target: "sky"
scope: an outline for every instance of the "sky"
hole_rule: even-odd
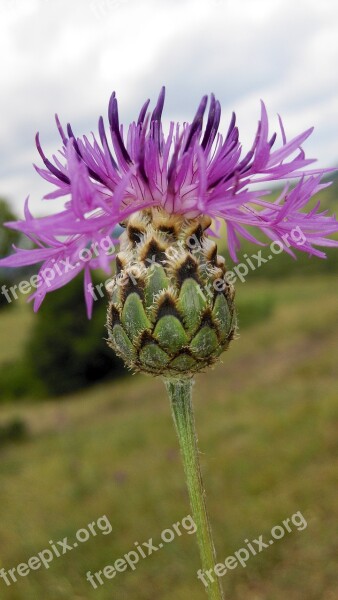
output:
[[[221,130],[226,130],[232,111],[236,112],[244,151],[250,147],[260,113],[260,98],[265,101],[271,121],[271,133],[277,128],[277,113],[282,116],[288,139],[313,125],[316,130],[305,146],[308,156],[318,158],[320,167],[338,164],[338,3],[334,0],[120,0],[0,0],[0,196],[7,198],[16,214],[22,214],[23,200],[30,194],[31,210],[36,214],[50,213],[50,201],[41,199],[51,188],[34,170],[32,163],[42,165],[33,141],[37,130],[47,156],[60,149],[60,139],[55,126],[54,113],[58,113],[62,122],[70,122],[77,135],[97,131],[98,116],[106,116],[110,94],[115,89],[119,102],[120,122],[127,124],[136,118],[141,104],[149,97],[154,104],[162,84],[166,84],[167,92],[164,119],[166,126],[170,120],[190,121],[202,96],[214,91],[222,106]]]

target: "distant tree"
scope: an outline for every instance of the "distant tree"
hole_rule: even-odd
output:
[[[107,299],[103,298],[94,303],[94,310],[92,320],[87,319],[84,303],[83,290],[83,283],[80,278],[76,278],[68,285],[47,295],[36,316],[35,325],[29,342],[27,346],[25,359],[29,364],[30,370],[44,385],[50,395],[58,395],[74,391],[83,388],[100,380],[119,376],[127,373],[122,362],[107,345],[105,339],[107,332],[105,328]]]
[[[16,220],[16,217],[11,210],[6,200],[0,199],[0,257],[4,257],[11,252],[13,244],[18,244],[21,237],[21,234],[14,230],[9,229],[3,226],[4,223],[8,221]],[[9,277],[7,269],[0,269],[0,286],[5,285],[8,287],[12,282]],[[8,303],[4,295],[0,293],[0,309],[6,306],[11,306],[13,305]]]
[[[15,220],[17,218],[11,210],[9,206],[7,201],[0,199],[0,256],[4,256],[11,250],[12,244],[17,243],[20,237],[20,234],[14,230],[2,226],[4,222]]]

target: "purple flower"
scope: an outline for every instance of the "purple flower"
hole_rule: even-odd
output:
[[[61,211],[51,216],[34,218],[25,203],[25,220],[5,224],[26,234],[38,247],[30,250],[15,248],[16,253],[0,261],[0,266],[13,267],[42,263],[39,273],[53,272],[53,278],[46,277],[32,297],[36,311],[47,293],[64,285],[81,271],[85,270],[85,295],[89,315],[93,300],[88,290],[92,269],[102,268],[109,273],[114,254],[87,252],[88,248],[98,247],[103,239],[110,239],[116,225],[137,210],[152,206],[162,206],[167,212],[185,214],[188,218],[206,214],[215,219],[223,219],[227,227],[229,254],[236,261],[241,237],[262,245],[250,231],[256,227],[272,240],[281,240],[296,228],[301,228],[306,241],[300,246],[289,237],[290,247],[285,249],[293,256],[292,245],[310,254],[326,257],[316,246],[338,246],[337,242],[326,237],[338,230],[338,222],[325,211],[321,212],[319,204],[306,212],[307,205],[314,194],[328,185],[320,182],[325,169],[305,170],[315,160],[306,158],[301,145],[312,133],[312,127],[288,142],[280,119],[281,145],[275,150],[276,134],[269,136],[267,111],[263,102],[256,135],[250,150],[243,155],[234,113],[225,137],[218,133],[221,113],[220,103],[211,94],[205,127],[203,121],[209,97],[203,97],[192,123],[178,124],[171,122],[167,136],[163,132],[161,121],[165,92],[163,87],[151,116],[148,112],[149,99],[142,107],[137,122],[130,123],[126,137],[119,121],[117,100],[114,92],[109,103],[108,113],[110,142],[101,116],[98,125],[99,136],[76,138],[69,124],[65,132],[56,115],[56,121],[63,145],[58,158],[55,154],[50,161],[42,151],[38,134],[35,141],[45,168],[35,166],[38,173],[56,188],[45,199],[63,198]],[[273,201],[265,198],[271,192],[259,184],[295,179],[293,186],[286,184],[278,199]]]

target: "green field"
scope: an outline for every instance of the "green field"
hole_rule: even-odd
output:
[[[338,336],[337,285],[334,273],[270,280],[253,279],[236,287],[244,325],[241,334],[216,369],[198,377],[194,394],[201,458],[219,562],[243,546],[243,540],[269,535],[270,529],[300,510],[309,525],[302,531],[295,530],[247,562],[246,568],[238,567],[223,578],[226,599],[275,600],[335,600],[337,596],[336,563],[337,487],[337,368],[336,347]],[[26,422],[29,432],[28,439],[0,447],[1,524],[0,529],[0,568],[10,569],[47,547],[49,540],[74,539],[76,531],[106,513],[114,530],[108,535],[99,535],[52,562],[50,568],[33,571],[8,588],[0,578],[0,598],[6,600],[85,600],[89,599],[148,600],[203,600],[206,596],[202,585],[196,578],[199,560],[195,536],[186,534],[165,545],[162,550],[139,562],[137,570],[123,572],[95,591],[85,579],[86,571],[98,571],[132,549],[136,541],[158,540],[162,531],[189,514],[187,495],[169,408],[162,381],[136,375],[61,399],[38,403],[34,398],[1,406],[1,424],[18,416]],[[20,307],[0,313],[3,344],[0,362],[19,355],[20,349],[32,323],[31,308]],[[254,312],[258,299],[269,298],[268,309],[250,322],[250,306]]]

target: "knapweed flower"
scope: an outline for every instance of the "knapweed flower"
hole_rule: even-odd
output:
[[[134,368],[158,371],[159,363],[166,370],[182,348],[186,349],[174,368],[196,370],[212,362],[228,344],[234,332],[233,290],[231,284],[218,285],[225,277],[224,259],[218,256],[216,244],[206,236],[214,234],[210,227],[213,219],[216,229],[222,219],[226,225],[229,254],[236,261],[241,237],[261,245],[254,232],[258,230],[274,241],[288,240],[285,250],[293,255],[292,246],[321,258],[326,256],[318,247],[338,244],[327,236],[338,230],[337,222],[317,205],[307,211],[309,200],[327,184],[320,183],[324,169],[307,170],[313,160],[307,158],[301,146],[311,133],[311,128],[288,142],[280,119],[281,145],[275,150],[276,134],[270,136],[266,109],[263,103],[257,130],[251,149],[243,154],[234,113],[225,137],[218,132],[221,114],[220,103],[211,95],[205,125],[203,121],[209,97],[203,97],[192,122],[181,125],[172,122],[166,136],[161,122],[165,91],[163,87],[153,112],[148,114],[149,99],[142,107],[137,120],[130,124],[127,133],[119,122],[117,99],[113,92],[108,107],[109,133],[100,116],[97,136],[76,137],[69,124],[65,131],[56,115],[56,122],[63,144],[59,154],[47,159],[36,135],[36,145],[45,167],[34,167],[55,189],[45,196],[46,200],[60,198],[63,206],[55,215],[33,218],[26,199],[24,220],[7,223],[8,227],[21,231],[37,246],[32,249],[15,248],[14,254],[0,261],[0,266],[13,267],[41,263],[39,286],[33,295],[35,311],[39,308],[46,294],[62,286],[84,270],[84,285],[87,310],[90,317],[94,297],[91,282],[91,269],[100,268],[111,274],[112,252],[89,252],[89,248],[104,248],[103,242],[114,244],[114,229],[120,222],[127,228],[121,239],[121,251],[117,257],[118,275],[108,287],[111,298],[109,325],[112,344]],[[266,184],[281,181],[287,182],[278,198],[271,201]],[[296,228],[301,229],[305,243],[298,245],[291,233]],[[119,284],[133,279],[133,286]],[[206,294],[206,290],[212,283],[212,294]]]
[[[116,257],[116,273],[107,285],[109,296],[108,319],[109,343],[132,369],[163,376],[171,403],[173,416],[180,444],[202,563],[204,572],[215,572],[216,558],[206,507],[199,461],[191,398],[193,375],[216,361],[229,344],[235,332],[234,288],[228,280],[224,259],[218,255],[216,243],[210,237],[222,219],[226,225],[229,254],[236,261],[241,237],[258,244],[264,243],[255,236],[255,229],[274,242],[280,242],[288,253],[293,254],[293,246],[309,254],[326,257],[318,247],[338,244],[327,237],[338,230],[337,221],[309,202],[316,193],[327,185],[320,182],[325,169],[307,170],[313,160],[306,158],[302,145],[312,132],[311,128],[288,142],[280,119],[281,145],[276,149],[277,134],[270,135],[266,110],[263,102],[257,130],[251,149],[243,154],[234,114],[225,137],[218,133],[221,111],[219,102],[211,94],[205,126],[203,121],[208,101],[207,95],[203,97],[193,121],[182,125],[171,123],[165,136],[161,122],[165,93],[163,87],[152,114],[148,113],[149,100],[144,104],[136,122],[131,123],[126,133],[120,124],[115,93],[111,96],[108,109],[109,137],[101,116],[98,128],[99,136],[76,138],[70,125],[64,130],[57,116],[56,121],[63,144],[60,154],[47,159],[37,138],[37,147],[45,168],[36,167],[38,173],[56,187],[45,199],[64,199],[60,213],[34,219],[25,201],[25,220],[6,224],[26,234],[37,245],[35,249],[16,249],[15,254],[0,261],[0,266],[12,267],[41,263],[40,284],[33,296],[36,311],[47,293],[65,284],[83,270],[88,316],[92,309],[91,269],[102,268],[110,274],[113,253],[99,250],[111,250],[115,228],[120,223],[125,229],[120,238],[120,250]],[[207,590],[210,600],[223,600],[220,580],[212,578]],[[266,185],[282,181],[286,183],[278,199],[270,199]],[[302,232],[302,245],[292,233],[296,230]]]

